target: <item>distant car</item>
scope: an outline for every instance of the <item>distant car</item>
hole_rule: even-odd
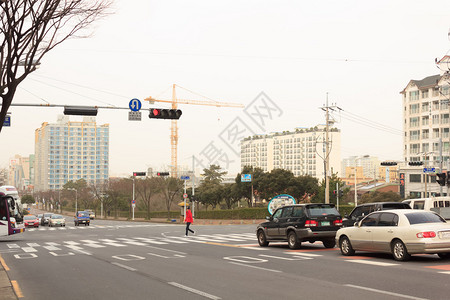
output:
[[[412,254],[437,254],[442,258],[450,258],[450,224],[445,221],[441,216],[434,212],[407,209],[403,210],[392,210],[380,211],[369,214],[355,226],[351,227],[347,227],[339,229],[336,235],[336,241],[339,245],[342,255],[349,256],[355,254],[355,251],[363,251],[392,253],[395,260],[402,261],[408,260]]]
[[[74,222],[75,226],[79,226],[81,224],[85,224],[85,226],[89,226],[90,224],[90,219],[89,212],[85,211],[78,211],[74,219]]]
[[[335,245],[335,238],[336,232],[342,225],[342,219],[334,204],[301,204],[297,205],[290,205],[278,208],[271,217],[265,218],[269,221],[259,224],[256,231],[258,242],[261,247],[268,246],[269,242],[274,242],[287,241],[289,248],[294,249],[299,248],[302,242],[307,241],[312,243],[316,241],[321,241],[326,248],[333,248]]]
[[[61,215],[53,214],[49,220],[48,226],[50,227],[59,226],[64,226],[65,228],[65,218]]]
[[[371,213],[376,211],[396,209],[411,209],[408,203],[398,202],[377,202],[373,203],[367,203],[356,206],[352,211],[349,216],[345,216],[343,219],[343,227],[353,226],[355,222],[358,222],[366,216]]]
[[[37,217],[39,221],[39,223],[40,225],[42,220],[43,214],[38,214]]]
[[[44,213],[41,220],[41,225],[45,225],[49,223],[49,221],[50,217],[54,214],[52,213]]]
[[[24,226],[27,227],[39,227],[39,220],[37,216],[33,215],[25,215],[24,218]]]
[[[95,219],[95,212],[92,210],[86,210],[89,214],[91,220]]]

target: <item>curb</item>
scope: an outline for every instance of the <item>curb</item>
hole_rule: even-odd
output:
[[[12,285],[8,276],[7,271],[9,269],[5,264],[0,254],[0,291],[1,299],[8,300],[17,300],[18,298],[15,293]]]

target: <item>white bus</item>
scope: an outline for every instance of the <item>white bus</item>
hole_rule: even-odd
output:
[[[15,203],[14,214],[13,218],[14,217],[18,223],[23,222],[23,206],[17,190],[14,186],[10,186],[4,185],[5,186],[0,186],[0,192],[8,196],[10,196],[14,199]]]

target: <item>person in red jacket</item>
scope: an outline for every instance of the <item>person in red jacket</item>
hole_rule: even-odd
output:
[[[191,224],[192,222],[193,224],[193,219],[191,209],[190,211],[190,206],[187,206],[185,218],[184,222],[186,223],[186,232],[185,236],[189,236],[188,235],[189,230],[191,233],[195,234],[195,232],[189,228]]]

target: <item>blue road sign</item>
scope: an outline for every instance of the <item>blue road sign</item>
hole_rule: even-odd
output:
[[[188,180],[191,178],[188,176],[181,176],[181,179],[184,180]]]
[[[426,173],[435,173],[435,171],[436,173],[435,168],[423,168],[423,172]]]
[[[5,127],[10,127],[11,125],[11,117],[12,116],[6,115],[3,125]]]
[[[252,180],[252,175],[250,174],[241,174],[241,182],[251,182]]]
[[[130,100],[129,104],[129,108],[133,111],[138,111],[140,110],[142,105],[139,99],[135,98],[131,100]]]

